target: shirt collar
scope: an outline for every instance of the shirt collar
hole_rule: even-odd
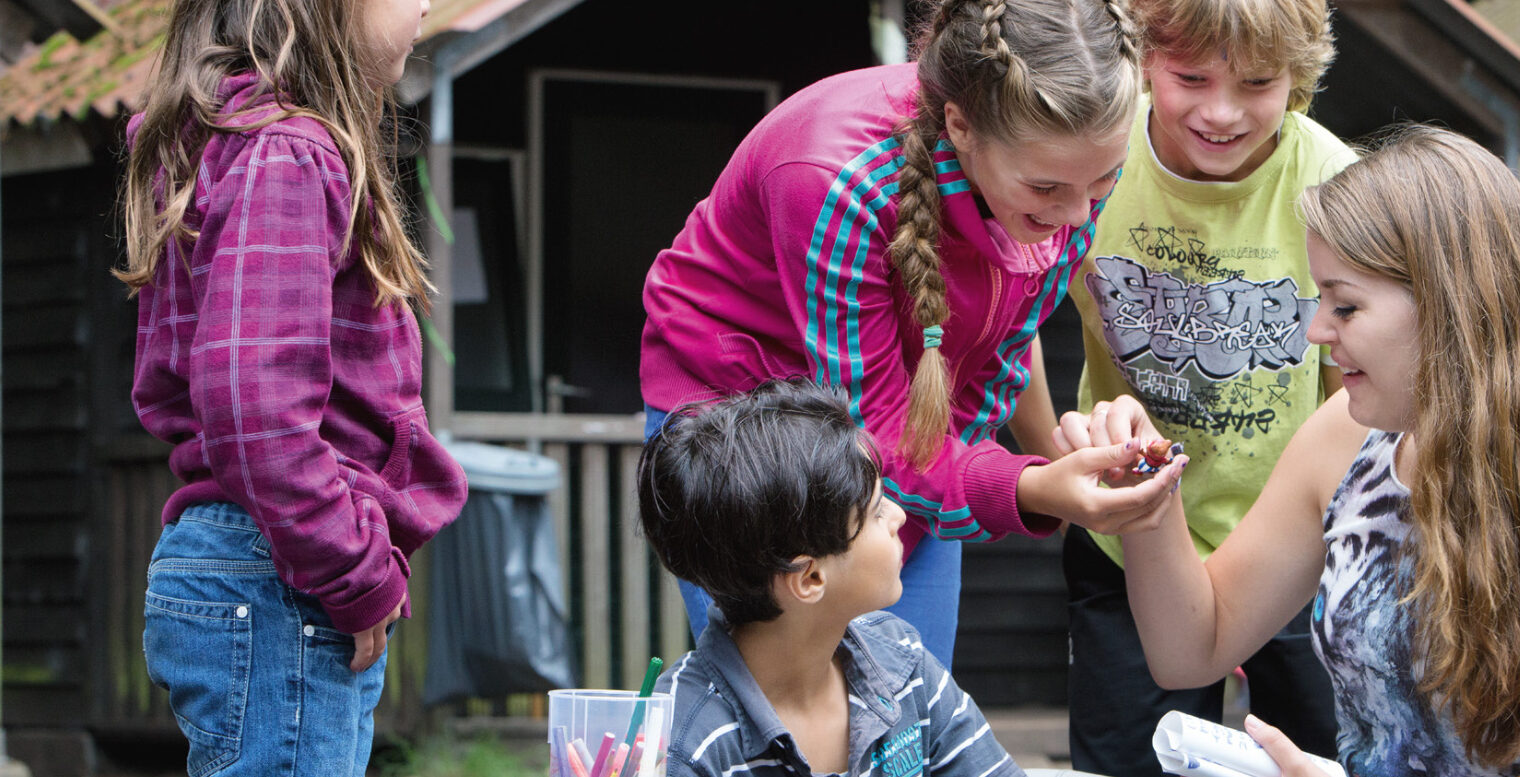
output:
[[[895,725],[903,713],[899,695],[907,689],[919,659],[914,647],[871,627],[890,616],[883,612],[872,612],[850,621],[839,649],[843,652],[850,713],[851,764],[877,739]],[[735,708],[744,758],[754,760],[770,751],[774,742],[778,751],[800,756],[790,734],[755,681],[729,632],[729,624],[716,604],[708,609],[708,626],[699,637],[696,655],[705,656],[720,692],[730,698]]]

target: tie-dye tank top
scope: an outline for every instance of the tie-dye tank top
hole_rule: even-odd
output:
[[[1400,561],[1400,548],[1412,531],[1407,518],[1409,490],[1396,476],[1393,458],[1401,435],[1373,430],[1334,495],[1323,519],[1327,557],[1313,609],[1314,647],[1328,671],[1335,691],[1339,756],[1349,774],[1367,777],[1497,775],[1520,775],[1520,764],[1496,771],[1479,768],[1468,760],[1449,718],[1434,711],[1426,699],[1416,692],[1417,664],[1411,649],[1411,621],[1399,600],[1409,565]]]

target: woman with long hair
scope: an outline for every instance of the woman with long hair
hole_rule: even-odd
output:
[[[1220,679],[1312,600],[1312,634],[1335,690],[1339,756],[1350,774],[1514,775],[1520,772],[1520,306],[1520,183],[1504,163],[1465,136],[1418,125],[1398,131],[1377,150],[1301,196],[1312,273],[1322,296],[1308,339],[1329,346],[1345,384],[1294,436],[1253,508],[1206,563],[1197,559],[1177,497],[1159,529],[1124,539],[1128,591],[1152,674],[1165,687],[1191,687]],[[1138,403],[1126,396],[1085,416],[1066,414],[1056,436],[1066,449],[1155,435]],[[1314,774],[1298,750],[1272,727],[1251,717],[1246,726],[1290,774]]]

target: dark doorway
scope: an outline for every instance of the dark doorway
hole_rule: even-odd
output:
[[[657,252],[669,245],[694,205],[707,194],[739,142],[775,101],[776,87],[765,82],[689,79],[567,73],[539,73],[533,81],[541,115],[543,299],[554,301],[544,308],[542,337],[547,409],[585,413],[632,413],[642,408],[638,382],[638,349],[644,314],[640,295],[644,277]]]

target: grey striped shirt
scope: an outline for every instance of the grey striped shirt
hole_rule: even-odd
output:
[[[854,619],[849,625],[841,645],[849,697],[850,774],[865,777],[913,777],[924,774],[976,777],[1002,777],[1024,774],[993,736],[988,724],[971,697],[963,692],[940,663],[922,647],[918,634],[906,622],[886,612],[872,612]],[[696,649],[680,658],[659,680],[657,689],[674,695],[674,721],[668,761],[668,777],[794,777],[813,773],[803,755],[752,677],[716,605]]]

